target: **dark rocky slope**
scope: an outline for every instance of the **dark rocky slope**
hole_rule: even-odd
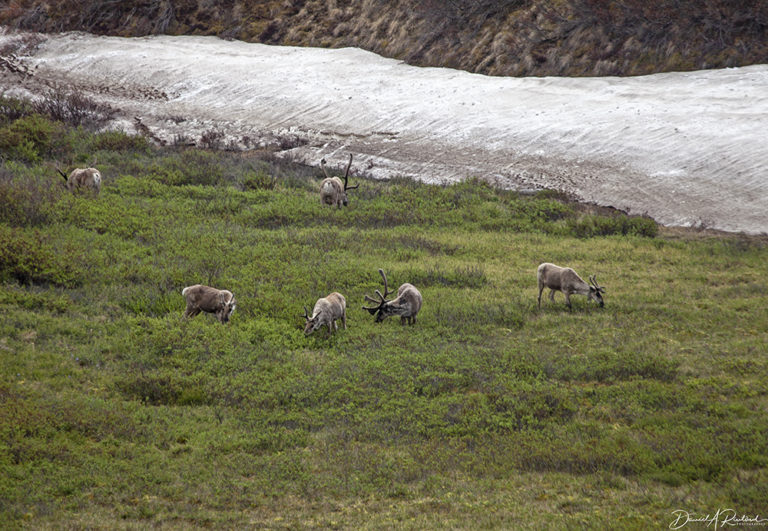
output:
[[[768,62],[768,3],[764,0],[289,0],[231,0],[220,2],[203,0],[16,0],[0,10],[0,24],[22,29],[49,32],[80,30],[101,34],[135,36],[154,34],[200,34],[274,44],[331,47],[355,46],[420,65],[452,67],[485,74],[507,76],[579,76],[638,75],[666,71],[730,67]]]

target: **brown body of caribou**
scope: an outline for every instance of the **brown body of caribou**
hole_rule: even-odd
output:
[[[339,208],[348,205],[347,191],[358,187],[360,185],[348,186],[348,178],[352,160],[351,153],[344,177],[343,181],[338,177],[330,177],[326,170],[324,157],[321,161],[321,167],[326,177],[321,183],[320,189],[322,203]]]
[[[65,179],[67,189],[71,192],[78,190],[90,190],[99,195],[102,181],[101,173],[95,168],[90,167],[88,168],[77,168],[72,171],[69,176],[65,174],[57,168],[58,173]]]
[[[550,301],[554,302],[554,295],[555,291],[560,291],[564,294],[566,306],[571,309],[570,295],[575,294],[586,295],[589,300],[594,300],[601,308],[605,305],[601,294],[605,292],[605,288],[597,284],[595,274],[589,277],[590,283],[585,282],[571,267],[562,267],[549,263],[541,263],[537,270],[538,292],[538,307],[541,308],[541,295],[545,287],[551,290],[549,295]]]
[[[306,307],[304,307],[306,323],[304,331],[305,335],[310,335],[323,326],[328,326],[328,338],[334,330],[338,330],[337,320],[341,319],[344,329],[346,329],[346,301],[343,295],[337,292],[334,292],[325,297],[318,299],[313,309],[312,315],[310,316]]]
[[[198,284],[186,287],[181,291],[186,300],[186,308],[184,313],[184,317],[193,317],[201,312],[211,313],[215,314],[218,320],[223,324],[228,322],[236,307],[236,301],[233,294],[227,290],[221,290],[208,286]]]

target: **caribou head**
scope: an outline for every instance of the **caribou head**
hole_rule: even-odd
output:
[[[589,278],[589,286],[590,290],[588,295],[588,299],[591,299],[598,303],[599,307],[604,307],[604,302],[601,294],[606,292],[605,288],[599,285],[596,281],[596,275],[590,275]]]
[[[388,317],[395,315],[401,316],[401,324],[407,323],[412,324],[416,322],[416,316],[420,309],[422,304],[422,297],[419,291],[410,283],[405,283],[400,286],[397,292],[397,298],[387,301],[387,297],[390,293],[386,276],[382,268],[378,270],[383,280],[384,290],[383,294],[377,289],[375,293],[378,299],[365,295],[365,300],[376,306],[363,306],[370,314],[376,316],[375,322],[379,323]]]

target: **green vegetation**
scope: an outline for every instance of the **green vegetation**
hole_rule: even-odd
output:
[[[768,289],[765,282],[768,249],[762,240],[737,236],[665,236],[649,219],[590,214],[547,193],[527,198],[473,181],[438,188],[405,180],[363,181],[345,210],[322,207],[318,193],[319,172],[264,156],[153,148],[140,138],[76,129],[28,111],[0,120],[0,142],[13,137],[15,149],[4,149],[0,179],[0,522],[15,528],[68,527],[464,528],[667,527],[676,509],[705,514],[728,506],[748,515],[764,514],[768,503]],[[566,311],[561,294],[537,312],[535,270],[544,260],[573,266],[584,276],[595,273],[608,290],[603,310],[574,296],[574,310]],[[396,319],[377,325],[361,308],[364,295],[381,286],[377,268],[384,268],[392,285],[412,281],[424,295],[418,325],[402,328]],[[199,282],[234,291],[239,303],[231,322],[223,327],[209,314],[184,321],[182,287]],[[336,289],[348,298],[348,328],[331,336],[303,337],[302,307]],[[66,171],[95,157],[106,180],[99,198],[66,194],[53,162]]]

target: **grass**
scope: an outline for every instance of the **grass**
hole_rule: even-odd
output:
[[[768,293],[764,281],[768,247],[758,238],[660,231],[650,219],[588,213],[549,194],[526,198],[473,181],[438,188],[404,180],[362,182],[343,211],[319,204],[319,171],[253,155],[153,148],[144,141],[116,133],[98,134],[27,114],[0,122],[0,139],[21,135],[26,149],[7,153],[0,174],[0,519],[13,528],[255,527],[260,528],[641,528],[669,526],[676,508],[703,515],[728,506],[750,516],[766,511],[768,472]],[[584,276],[595,273],[608,290],[603,310],[576,296],[569,312],[560,294],[537,310],[535,271],[541,261],[572,265]],[[377,267],[384,268],[393,287],[409,280],[421,290],[425,303],[416,326],[402,328],[396,318],[377,325],[362,308],[363,295],[381,287]],[[210,314],[184,321],[181,289],[197,282],[233,290],[239,305],[230,323],[222,327]],[[348,330],[304,338],[302,307],[336,290],[348,300]],[[54,171],[54,161],[89,161],[95,155],[105,180],[99,198],[67,195]]]

